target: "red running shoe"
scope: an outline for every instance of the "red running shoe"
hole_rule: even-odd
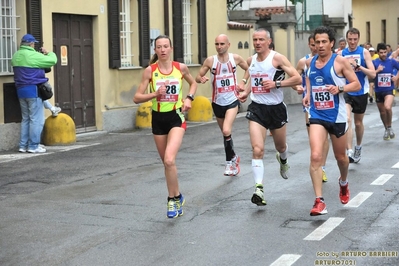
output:
[[[339,197],[342,204],[347,204],[350,198],[350,193],[348,185],[348,183],[344,186],[342,186],[339,182],[340,188]]]
[[[315,201],[314,205],[310,212],[310,215],[313,216],[322,215],[327,214],[326,203],[325,205],[324,201],[319,198],[316,198]]]

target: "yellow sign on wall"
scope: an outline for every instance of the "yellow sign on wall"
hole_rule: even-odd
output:
[[[67,47],[66,45],[62,45],[60,48],[61,52],[60,51],[61,57],[61,66],[67,66],[68,64],[68,54]]]

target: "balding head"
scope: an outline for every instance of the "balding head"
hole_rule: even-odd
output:
[[[224,34],[222,34],[218,35],[215,39],[215,43],[222,43],[220,42],[228,44],[230,43],[229,40],[228,36]]]

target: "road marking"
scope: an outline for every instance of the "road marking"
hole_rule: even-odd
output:
[[[331,217],[320,226],[316,229],[310,234],[306,237],[305,236],[304,240],[315,240],[317,241],[321,240],[327,235],[343,221],[345,220],[345,218],[337,217]]]
[[[302,255],[294,254],[283,254],[275,261],[269,266],[289,266],[295,263],[301,256]]]
[[[358,194],[346,204],[345,203],[344,207],[351,207],[356,208],[360,206],[363,202],[373,194],[372,192],[361,192]]]
[[[370,185],[382,185],[386,183],[390,178],[394,176],[395,175],[389,174],[383,174],[381,175],[380,175],[377,179],[373,181]]]
[[[37,156],[51,155],[57,152],[63,152],[77,149],[98,145],[102,143],[95,143],[93,144],[79,144],[67,146],[46,146],[47,152],[43,153],[20,153],[6,154],[0,155],[0,163],[3,163],[13,161],[30,158]]]
[[[397,163],[390,168],[399,168],[399,162]]]

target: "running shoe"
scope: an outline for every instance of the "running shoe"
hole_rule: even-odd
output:
[[[323,182],[327,182],[328,181],[325,170],[323,168],[322,171],[322,180]]]
[[[392,128],[389,128],[388,131],[389,131],[389,135],[390,139],[394,139],[395,138],[395,134]]]
[[[348,183],[344,186],[343,186],[340,184],[339,183],[340,187],[339,197],[342,204],[347,204],[350,198],[350,193],[348,185]]]
[[[282,178],[287,179],[288,179],[289,175],[289,171],[290,165],[289,167],[288,163],[284,164],[281,162],[280,154],[278,151],[276,154],[276,158],[280,165],[280,174]]]
[[[361,146],[359,147],[360,146],[355,146],[355,150],[353,159],[354,161],[354,163],[358,163],[360,161],[361,157],[361,151],[362,147]]]
[[[176,208],[177,208],[178,216],[182,216],[183,215],[183,211],[182,206],[184,205],[185,201],[185,199],[183,195],[181,194],[180,198],[178,197],[175,198]]]
[[[36,149],[28,149],[27,152],[30,153],[45,153],[46,151],[46,149],[39,145]]]
[[[387,128],[384,133],[383,138],[385,140],[389,140],[390,138],[389,132]]]
[[[319,198],[316,198],[313,207],[310,212],[311,217],[312,216],[323,215],[328,213],[327,211],[325,202]]]
[[[231,168],[231,176],[235,176],[239,174],[240,170],[239,161],[240,163],[240,158],[237,154],[232,160],[231,163],[232,167]]]
[[[226,164],[224,174],[226,176],[231,176],[232,174],[232,170],[233,166],[232,165],[232,161],[226,161]]]
[[[54,117],[58,116],[58,115],[61,111],[62,109],[60,107],[54,106],[53,107],[51,110],[53,118]]]
[[[349,163],[354,163],[354,154],[352,149],[348,149],[350,150],[347,150],[347,155],[349,159]]]
[[[175,218],[179,215],[177,207],[177,202],[180,207],[181,205],[179,201],[175,202],[177,201],[174,199],[169,199],[167,205],[167,217],[170,218]]]
[[[263,206],[267,204],[264,198],[263,184],[256,184],[255,189],[255,193],[254,191],[253,195],[251,199],[251,202],[259,206]]]

